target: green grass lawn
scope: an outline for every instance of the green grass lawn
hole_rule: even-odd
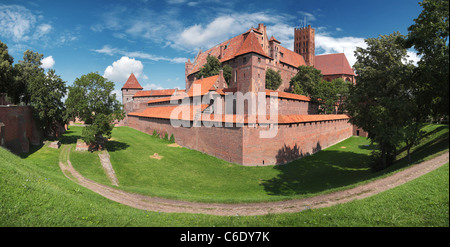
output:
[[[23,160],[0,147],[0,226],[31,226],[35,227],[43,226],[173,226],[195,227],[202,226],[210,227],[263,226],[279,227],[284,226],[434,226],[449,227],[449,168],[448,164],[426,175],[400,186],[369,198],[327,208],[301,211],[297,213],[283,214],[271,214],[263,216],[233,216],[225,217],[196,214],[174,213],[162,213],[139,210],[113,202],[68,180],[59,169],[55,159],[48,154],[56,151],[47,147],[43,147]]]
[[[369,168],[369,154],[371,150],[366,139],[361,137],[352,137],[345,141],[316,154],[286,165],[280,166],[248,167],[230,163],[197,151],[179,147],[169,147],[168,142],[127,127],[120,127],[113,130],[113,139],[107,143],[107,148],[122,190],[148,195],[162,197],[194,201],[211,202],[249,202],[282,200],[305,197],[365,180],[373,176]],[[90,153],[71,151],[70,158],[75,168],[88,178],[110,186],[102,170],[97,156]],[[81,127],[72,126],[69,135],[75,136],[81,134]],[[151,158],[155,152],[164,158],[158,160]]]
[[[370,154],[374,147],[369,145],[370,141],[362,137],[352,137],[344,141],[315,154],[282,166],[247,167],[230,163],[194,150],[178,147],[168,147],[168,142],[127,127],[120,127],[113,130],[112,139],[107,144],[112,163],[120,184],[120,189],[146,195],[192,201],[229,203],[286,200],[296,198],[302,198],[352,187],[361,182],[366,182],[407,166],[406,159],[401,160],[394,166],[384,171],[373,173],[370,168]],[[444,125],[427,126],[425,130],[428,134],[415,149],[413,160],[421,160],[425,158],[432,152],[448,149],[448,126]],[[71,151],[71,160],[76,169],[88,178],[104,184],[111,185],[100,166],[97,154]],[[82,127],[72,126],[69,135],[74,136],[80,135]],[[155,152],[164,158],[158,160],[150,158]],[[405,156],[401,153],[399,157]]]
[[[162,213],[139,210],[113,202],[71,181],[64,176],[58,166],[60,151],[46,146],[33,148],[31,153],[19,157],[0,147],[0,226],[444,226],[449,227],[449,168],[448,164],[430,173],[396,188],[392,189],[369,198],[327,208],[310,210],[289,214],[273,214],[247,217],[239,216],[224,217],[207,215],[178,213]],[[185,155],[194,156],[186,158],[190,163],[182,167],[199,166],[196,171],[183,178],[184,173],[172,171],[173,177],[162,179],[162,174],[167,174],[177,166],[157,167],[172,151],[163,140],[150,139],[154,146],[141,146],[140,152],[148,152],[150,156],[156,151],[165,158],[149,165],[156,168],[160,173],[147,178],[143,175],[138,179],[139,183],[131,184],[119,176],[119,182],[129,190],[152,192],[152,187],[138,188],[139,184],[150,178],[157,180],[161,178],[162,182],[152,182],[156,186],[171,185],[177,180],[186,185],[195,184],[189,180],[209,173],[216,168],[231,180],[232,174],[241,178],[246,174],[252,177],[240,183],[255,193],[252,200],[293,198],[310,195],[341,188],[368,179],[374,179],[407,166],[404,158],[384,173],[373,174],[368,167],[367,154],[371,151],[364,138],[351,138],[346,141],[319,153],[284,166],[260,167],[244,167],[227,163],[195,151],[182,148],[174,148]],[[437,153],[448,151],[448,125],[433,125],[427,127],[429,133],[415,149],[414,158],[417,161],[428,159]],[[100,166],[95,153],[80,153],[78,158],[73,150],[69,157],[78,170],[82,170],[83,174],[105,184],[109,183]],[[139,142],[152,136],[140,134],[118,133],[128,128],[116,128],[113,134],[113,147],[110,152],[112,160],[114,153],[124,152],[134,145],[126,136]],[[172,194],[176,197],[204,200],[220,198],[227,202],[226,197],[212,193],[204,197],[194,188],[182,188],[192,194],[184,193],[176,194],[180,187],[173,186],[160,194]],[[74,145],[82,130],[71,127],[71,131],[60,141],[65,145]],[[126,164],[116,164],[117,160],[112,162],[116,173],[126,172],[137,176],[136,167],[125,167]],[[305,178],[314,174],[323,182],[312,181],[305,183],[293,176],[292,172],[299,172],[298,176]],[[233,185],[241,198],[250,193],[245,191],[239,192],[237,186]],[[320,176],[337,175],[333,178],[319,178]],[[216,191],[224,190],[210,185],[202,185],[209,186]],[[185,159],[180,158],[176,164],[181,165]],[[355,155],[345,154],[352,149]],[[335,155],[344,161],[339,163]],[[141,167],[149,163],[142,162]],[[235,183],[239,183],[239,179],[234,179]],[[154,150],[144,151],[150,147]],[[303,175],[301,167],[306,170]],[[345,177],[339,180],[338,175]],[[254,172],[259,176],[251,176]],[[220,178],[220,186],[224,183]],[[267,176],[259,180],[262,175]],[[315,161],[314,157],[321,161]]]

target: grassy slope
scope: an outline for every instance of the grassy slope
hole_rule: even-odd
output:
[[[370,153],[373,148],[367,139],[360,137],[353,137],[313,155],[282,166],[246,167],[230,163],[202,153],[184,148],[167,147],[167,142],[124,126],[113,130],[113,140],[107,144],[113,166],[120,182],[121,189],[128,191],[154,196],[204,202],[245,202],[282,200],[306,197],[354,186],[358,183],[383,176],[407,165],[406,158],[391,168],[381,172],[373,173],[370,169]],[[433,125],[425,129],[429,134],[416,149],[415,160],[421,160],[432,152],[448,149],[448,126]],[[94,160],[89,161],[89,156],[79,160],[73,160],[73,164],[85,176],[99,182],[110,185],[99,166],[99,161]],[[160,161],[149,157],[156,153],[163,157]],[[75,132],[79,132],[79,128],[71,127]],[[423,149],[423,145],[429,146],[429,150]],[[447,141],[441,139],[446,136]]]
[[[299,213],[271,215],[253,217],[222,217],[205,215],[185,214],[168,214],[138,210],[112,202],[94,193],[79,186],[65,178],[55,164],[48,164],[46,160],[23,160],[0,148],[0,222],[0,226],[448,226],[449,219],[449,168],[448,164],[435,171],[408,183],[370,198],[328,208],[315,210],[307,210]]]
[[[138,210],[112,202],[90,191],[79,186],[65,178],[57,166],[59,150],[43,147],[22,159],[0,148],[0,226],[214,226],[370,226],[448,226],[449,179],[448,165],[422,177],[399,187],[366,199],[324,209],[314,210],[308,210],[298,213],[261,216],[257,217],[221,217],[204,215],[182,214],[168,214]],[[448,126],[447,129],[447,141],[437,145],[432,139],[430,144],[434,151],[448,149]],[[420,152],[431,154],[422,148]]]

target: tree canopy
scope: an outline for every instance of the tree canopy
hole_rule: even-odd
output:
[[[66,94],[67,90],[65,83],[55,72],[55,70],[50,70],[45,74],[39,74],[35,77],[30,79],[28,87],[29,87],[30,97],[30,103],[33,110],[34,117],[39,123],[43,131],[44,135],[48,136],[57,132],[56,128],[57,124],[61,124],[64,122],[65,108],[64,103],[62,100]]]
[[[449,25],[449,0],[425,0],[419,3],[423,8],[422,13],[413,21],[416,22],[407,29],[409,31],[406,42],[407,47],[413,47],[421,57],[415,72],[416,80],[421,82],[418,86],[421,103],[432,110],[431,114],[435,118],[439,118],[445,116],[448,118],[449,112]]]
[[[344,111],[343,107],[345,99],[349,92],[350,83],[339,78],[332,81],[331,82],[324,80],[320,70],[318,70],[310,66],[300,66],[296,75],[291,78],[290,84],[292,93],[303,95],[310,97],[312,102],[318,105],[319,113],[325,114],[340,113]]]
[[[311,66],[299,66],[297,74],[290,79],[290,85],[292,89],[292,93],[308,96],[310,97],[314,95],[316,86],[322,81],[323,77],[321,71]]]
[[[374,168],[378,169],[382,169],[388,166],[393,161],[396,152],[396,148],[404,139],[404,129],[406,121],[411,118],[410,112],[411,102],[411,77],[414,66],[410,62],[406,62],[407,55],[407,51],[403,44],[405,36],[397,32],[390,35],[382,35],[378,38],[369,38],[364,41],[368,44],[366,49],[358,47],[355,52],[357,60],[354,67],[358,76],[358,81],[356,85],[352,87],[347,102],[347,109],[351,117],[350,122],[361,128],[368,133],[369,139],[378,145],[378,152],[374,154],[375,159]]]
[[[207,60],[207,61],[199,71],[196,75],[196,78],[199,79],[203,77],[205,78],[219,74],[220,70],[223,70],[223,75],[226,82],[229,85],[231,78],[232,70],[231,66],[227,65],[222,66],[222,65],[218,58],[213,56],[208,55]]]
[[[6,93],[10,90],[12,82],[13,82],[13,65],[12,67],[13,61],[14,61],[12,56],[8,54],[8,46],[0,41],[0,93]]]
[[[266,85],[265,88],[268,89],[273,90],[277,90],[280,86],[282,82],[280,71],[276,71],[271,69],[272,68],[268,68],[266,71],[266,76],[265,81]]]
[[[114,120],[121,120],[125,117],[125,113],[123,112],[122,105],[116,98],[116,94],[111,93],[114,89],[114,83],[104,78],[96,72],[87,74],[75,79],[73,86],[69,86],[69,93],[66,101],[67,113],[68,118],[78,117],[89,125],[83,129],[82,138],[86,143],[97,145],[102,142],[104,137],[110,138],[113,127]]]

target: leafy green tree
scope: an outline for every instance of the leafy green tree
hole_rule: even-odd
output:
[[[277,90],[281,84],[282,82],[280,71],[275,71],[269,68],[266,71],[266,79],[265,77],[266,85],[266,89],[275,90]]]
[[[322,81],[323,76],[320,70],[315,69],[314,67],[308,66],[299,66],[297,74],[291,78],[290,83],[292,93],[308,96],[313,96],[315,93],[315,89],[318,84]]]
[[[30,104],[33,110],[34,119],[37,120],[45,136],[49,136],[51,134],[56,134],[57,123],[62,124],[64,121],[63,117],[65,113],[65,108],[62,100],[68,91],[64,81],[55,72],[55,70],[49,70],[45,76],[42,72],[36,76],[38,77],[30,78],[28,84],[28,90],[31,96],[30,100]]]
[[[0,41],[0,93],[8,93],[11,87],[10,85],[13,83],[13,65],[12,67],[13,61],[14,61],[12,56],[8,53],[8,46]]]
[[[14,82],[12,90],[10,92],[10,96],[16,104],[22,102],[26,104],[30,104],[31,94],[29,88],[29,83],[37,78],[44,78],[44,69],[40,67],[42,66],[41,59],[43,58],[43,54],[39,54],[38,52],[34,52],[30,50],[26,50],[24,53],[23,60],[20,60],[18,64],[15,64],[14,69],[16,73]]]
[[[337,101],[336,100],[337,106],[337,114],[341,114],[345,112],[346,100],[349,96],[350,88],[352,85],[352,83],[341,78],[337,78],[332,81],[333,87],[334,85]]]
[[[232,70],[231,66],[227,65],[222,66],[222,65],[218,58],[213,56],[208,55],[207,60],[207,61],[199,71],[196,75],[196,78],[199,79],[203,77],[205,78],[219,74],[220,70],[224,70],[223,71],[224,78],[227,84],[229,85],[231,78]]]
[[[422,12],[419,14],[418,18],[414,19],[415,24],[411,25],[408,29],[409,32],[406,43],[407,48],[412,47],[422,56],[415,72],[415,77],[418,82],[419,92],[417,93],[420,104],[432,110],[431,114],[436,118],[449,115],[449,22],[449,0],[423,0],[420,4],[423,8]]]
[[[228,86],[230,84],[232,72],[232,67],[227,64],[222,67],[223,71],[223,75],[225,80]]]
[[[348,96],[350,84],[339,78],[332,81],[331,82],[323,80],[323,76],[320,71],[310,66],[300,66],[297,74],[291,78],[290,84],[292,93],[309,96],[312,102],[318,105],[319,113],[328,114],[336,113],[336,106],[338,106],[338,112],[341,113],[344,111],[343,106],[344,105],[343,101]]]
[[[373,168],[378,169],[383,169],[392,163],[396,154],[396,149],[404,139],[406,119],[407,120],[412,118],[408,109],[411,105],[411,85],[410,83],[414,66],[410,63],[405,63],[407,56],[407,51],[404,47],[404,36],[397,32],[390,35],[382,35],[378,38],[371,38],[364,40],[367,44],[367,48],[357,48],[355,54],[357,61],[354,66],[358,79],[357,84],[351,88],[346,107],[350,116],[350,122],[368,132],[368,136],[372,142],[377,144],[377,151],[373,153],[375,160]]]
[[[319,107],[319,112],[322,113],[327,114],[331,114],[335,112],[335,105],[339,98],[337,94],[336,88],[333,83],[325,80],[323,80],[317,84],[314,90],[315,92],[314,96],[312,97],[313,101],[314,102],[318,103]]]
[[[111,132],[114,126],[113,124],[114,120],[122,120],[125,116],[122,105],[116,98],[116,95],[111,93],[114,89],[114,83],[104,78],[96,72],[81,76],[74,81],[73,86],[69,86],[69,90],[68,97],[66,101],[67,114],[67,118],[72,118],[77,116],[87,124],[82,133],[82,139],[87,143],[97,146],[104,141],[104,136],[111,139]]]

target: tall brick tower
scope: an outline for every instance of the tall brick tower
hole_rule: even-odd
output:
[[[294,51],[299,54],[303,56],[305,61],[308,66],[314,66],[315,62],[315,29],[311,28],[310,24],[306,27],[300,28],[295,28],[295,32],[294,35],[295,39],[294,44]]]
[[[128,79],[124,85],[121,90],[122,92],[122,102],[124,105],[128,102],[132,101],[133,99],[134,94],[136,94],[136,92],[143,90],[142,86],[139,83],[137,79],[133,73],[132,72]]]

